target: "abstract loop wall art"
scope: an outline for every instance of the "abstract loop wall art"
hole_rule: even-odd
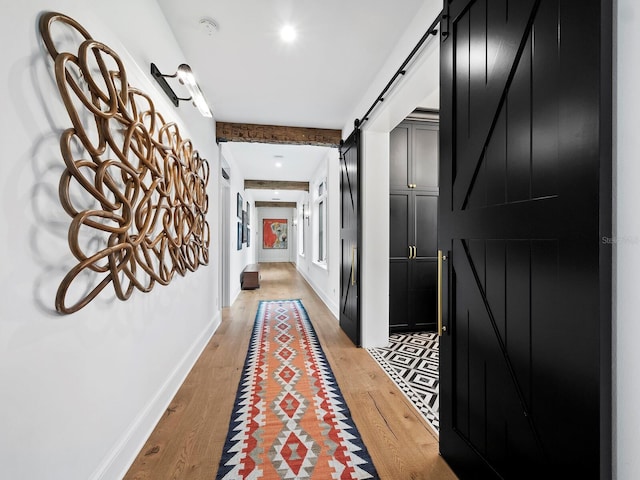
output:
[[[190,140],[183,138],[177,125],[164,120],[147,94],[129,85],[123,62],[110,47],[96,40],[74,19],[59,13],[47,12],[40,17],[39,29],[46,48],[54,61],[55,79],[71,124],[61,135],[60,146],[65,168],[59,183],[59,195],[62,206],[71,219],[68,235],[69,248],[78,262],[65,276],[58,289],[55,301],[57,312],[68,314],[87,306],[107,285],[112,284],[117,298],[127,300],[135,290],[149,292],[156,284],[167,285],[176,273],[183,275],[209,262],[210,229],[207,222],[209,165],[194,148]],[[68,51],[57,51],[63,43]]]

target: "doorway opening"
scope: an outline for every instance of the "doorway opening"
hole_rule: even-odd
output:
[[[363,225],[364,251],[378,249],[373,260],[373,253],[363,258],[363,273],[368,269],[384,273],[376,276],[375,284],[363,282],[363,345],[414,406],[437,437],[439,430],[439,344],[437,333],[437,238],[438,168],[439,56],[439,36],[432,36],[413,60],[410,68],[363,127],[364,175]],[[385,236],[389,242],[372,245],[372,235]],[[384,208],[386,215],[385,229],[380,229],[379,215]],[[369,232],[366,227],[371,224],[379,226],[375,232]],[[381,192],[385,192],[385,202],[381,202]],[[378,196],[368,196],[374,190]]]

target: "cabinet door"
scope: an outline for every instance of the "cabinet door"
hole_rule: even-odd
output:
[[[411,260],[405,258],[403,259],[391,259],[389,267],[390,280],[389,285],[389,326],[390,332],[407,331],[410,321],[410,307],[409,272]]]
[[[413,240],[414,236],[413,231],[412,207],[411,202],[412,200],[410,192],[391,191],[390,196],[390,258],[408,258],[409,254],[408,249],[408,245],[414,245]]]
[[[438,128],[437,124],[424,123],[426,124],[412,124],[412,172],[410,172],[411,183],[415,184],[417,188],[433,188],[438,187]]]
[[[410,125],[401,124],[390,133],[390,188],[407,188],[410,183],[409,177],[410,133]]]
[[[411,218],[412,204],[411,193],[404,191],[391,191],[390,196],[390,278],[389,299],[390,305],[389,322],[391,331],[403,331],[407,329],[409,322],[409,276],[410,262],[409,255],[410,235],[413,222]]]
[[[437,257],[437,214],[438,196],[433,194],[414,192],[415,197],[414,201],[415,209],[415,213],[413,218],[415,223],[415,236],[413,243],[416,247],[416,253],[418,258],[429,257]]]
[[[411,308],[409,312],[410,320],[410,325],[413,330],[418,330],[435,331],[437,327],[437,259],[432,259],[419,258],[412,260],[409,284],[410,292],[410,302]]]

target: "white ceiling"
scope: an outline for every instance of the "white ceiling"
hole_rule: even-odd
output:
[[[244,178],[254,180],[308,181],[319,167],[320,162],[324,159],[331,148],[326,147],[295,145],[277,145],[269,144],[228,142],[223,144],[222,156],[232,156],[234,162],[241,171]],[[280,190],[276,195],[274,191],[252,189],[251,193],[255,201],[273,201],[277,199],[288,202],[297,201],[301,195],[301,191],[288,191]],[[230,175],[235,175],[232,170]],[[280,168],[276,165],[280,163]]]
[[[349,122],[350,115],[418,10],[427,2],[436,2],[440,0],[157,0],[172,30],[196,76],[217,121],[339,129]],[[308,180],[325,154],[316,147],[272,146],[263,144],[227,143],[229,150],[246,179]],[[279,38],[279,30],[286,23],[293,25],[299,34],[297,40],[289,45]],[[203,17],[212,18],[219,27],[210,31],[199,23]],[[273,155],[284,155],[282,169],[273,168]],[[268,192],[254,191],[255,196],[266,196]],[[280,192],[282,198],[297,194]],[[169,70],[175,66],[161,66]]]

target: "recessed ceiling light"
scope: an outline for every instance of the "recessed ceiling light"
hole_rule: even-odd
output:
[[[282,167],[282,163],[281,162],[277,162],[276,161],[275,166],[278,168]]]
[[[281,28],[280,33],[281,39],[285,42],[289,43],[294,41],[297,36],[297,33],[295,29],[292,25],[288,24]]]
[[[279,191],[274,191],[274,193],[273,191],[274,195],[279,195]]]

